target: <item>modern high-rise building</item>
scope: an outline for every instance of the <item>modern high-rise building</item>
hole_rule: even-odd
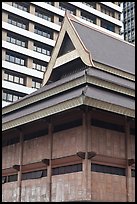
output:
[[[123,28],[123,32],[124,40],[125,40],[131,43],[135,43],[135,2],[122,2],[122,12]]]
[[[2,105],[4,106],[9,104],[21,98],[26,95],[31,93],[41,87],[44,72],[45,72],[53,49],[55,45],[58,34],[61,28],[61,23],[64,17],[65,11],[69,12],[82,19],[82,21],[88,24],[92,24],[96,27],[100,27],[101,30],[114,35],[121,38],[120,31],[122,24],[120,17],[122,10],[120,6],[119,2],[2,2]]]

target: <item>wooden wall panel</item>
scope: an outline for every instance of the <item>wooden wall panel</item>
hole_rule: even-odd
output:
[[[15,164],[19,164],[19,143],[18,143],[16,144],[15,144],[3,147],[2,150],[2,169],[8,168]]]
[[[96,152],[98,154],[110,156],[120,158],[125,158],[125,137],[124,133],[119,132],[102,128],[94,127],[92,125],[91,130],[91,150]]]
[[[71,155],[76,154],[76,152],[85,150],[84,149],[84,142],[82,134],[82,126],[74,128],[66,130],[65,130],[55,133],[54,132],[53,139],[53,158],[56,158]]]
[[[17,202],[18,200],[18,182],[9,182],[11,183],[6,183],[2,185],[2,202]]]
[[[30,140],[24,141],[23,156],[23,164],[33,163],[34,162],[39,161],[45,158],[49,158],[49,138],[46,134],[46,136],[44,136]]]
[[[99,200],[106,202],[104,201],[122,202],[126,202],[126,177],[124,176],[120,176],[116,175],[106,174],[94,172],[92,172],[91,179],[92,177],[91,184],[92,193],[91,197],[93,201],[101,201]]]
[[[82,181],[83,183],[82,176],[82,172],[77,172],[79,173],[73,173],[61,175],[53,176],[52,181],[53,181],[52,190],[52,202],[72,201],[77,200],[82,200],[84,197],[85,190]]]

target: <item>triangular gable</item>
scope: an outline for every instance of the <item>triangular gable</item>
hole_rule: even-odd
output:
[[[68,14],[65,14],[64,21],[60,31],[54,48],[46,71],[44,74],[43,81],[43,86],[46,84],[50,76],[52,71],[59,66],[64,64],[77,58],[80,57],[84,64],[85,64],[88,66],[92,66],[93,64],[91,56],[89,51],[88,51],[79,37],[70,20]],[[69,44],[69,48],[68,46]]]
[[[67,33],[68,32],[66,32],[62,43],[57,57],[59,57],[65,54],[74,50],[75,50],[75,48],[70,38]]]

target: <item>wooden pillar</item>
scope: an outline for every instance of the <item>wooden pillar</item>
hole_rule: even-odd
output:
[[[22,177],[21,179],[22,175],[22,171],[23,157],[23,133],[21,128],[19,129],[20,139],[20,155],[19,164],[20,166],[18,174],[18,187],[19,189],[18,202],[21,202],[21,198],[22,184]]]
[[[49,150],[50,148],[49,152],[50,150],[49,161],[48,172],[49,186],[49,202],[52,202],[52,158],[53,144],[53,127],[52,120],[51,118],[48,126],[49,141],[49,148],[50,146]]]
[[[130,159],[129,156],[130,156],[129,153],[129,145],[130,139],[129,141],[130,133],[130,126],[129,122],[127,118],[125,118],[125,150],[126,166],[126,190],[127,202],[130,202],[130,188],[129,190],[130,186],[131,170],[131,168],[128,163],[128,159]]]
[[[89,114],[88,109],[87,109],[83,111],[83,135],[85,143],[85,159],[83,161],[83,174],[84,186],[83,186],[85,189],[85,200],[90,200],[91,198],[91,188],[90,190],[91,186],[90,184],[91,182],[91,160],[88,159],[88,153],[89,147],[88,149],[89,143],[89,123],[90,125]]]

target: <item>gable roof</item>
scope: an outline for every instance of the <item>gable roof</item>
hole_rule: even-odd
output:
[[[124,70],[120,67],[122,71],[121,76],[112,72],[112,64],[108,66],[107,61],[109,54],[107,49],[105,54],[102,53],[98,54],[99,45],[97,38],[93,36],[98,32],[100,33],[96,34],[103,39],[105,34],[98,31],[87,26],[82,30],[83,24],[76,21],[76,19],[72,17],[70,18],[66,16],[57,40],[46,72],[45,71],[44,85],[43,87],[6,107],[2,108],[2,116],[3,114],[2,125],[3,131],[12,128],[55,114],[84,105],[89,106],[134,118],[135,116],[135,85],[134,80],[129,77],[135,74],[130,74],[127,70]],[[51,83],[47,83],[51,74],[56,72],[54,71],[59,68],[65,71],[66,66],[69,70],[74,62],[74,68],[80,64],[75,64],[80,59],[82,62],[82,67],[84,63],[84,70],[78,70],[78,72],[58,79]],[[104,37],[107,39],[109,38],[108,42],[112,40],[114,44],[117,42],[119,47],[122,42],[123,48],[128,45],[128,49],[135,48],[130,44],[110,36]],[[100,59],[101,64],[104,58],[107,67],[109,67],[110,71],[96,67],[95,62]],[[120,65],[120,60],[117,62],[111,61]],[[124,76],[125,73],[129,73],[127,77]],[[133,69],[133,62],[130,67]],[[108,45],[108,49],[112,49]],[[118,68],[114,67],[118,70],[121,70]],[[86,39],[88,36],[90,39]],[[96,39],[94,43],[92,42]]]
[[[83,23],[79,18],[72,15],[66,13],[62,27],[55,46],[53,51],[51,60],[48,65],[47,71],[45,73],[43,80],[43,85],[45,85],[49,78],[52,71],[62,63],[66,63],[67,59],[69,61],[74,59],[80,57],[84,64],[92,67],[96,67],[96,62],[97,62],[110,67],[113,69],[117,69],[119,72],[126,73],[130,76],[135,74],[135,47],[134,45],[112,35],[107,34],[99,30],[93,26],[88,25]],[[66,32],[69,37],[75,48],[76,49],[62,56],[57,56],[60,51],[62,43],[64,43]],[[135,77],[130,77],[133,79]],[[120,74],[123,75],[125,74]]]
[[[100,62],[109,66],[114,67],[133,74],[135,73],[135,50],[134,45],[128,43],[119,39],[115,38],[97,30],[93,29],[90,27],[84,25],[77,21],[71,20],[72,23],[74,27],[80,38],[84,44],[91,54],[93,60]]]

